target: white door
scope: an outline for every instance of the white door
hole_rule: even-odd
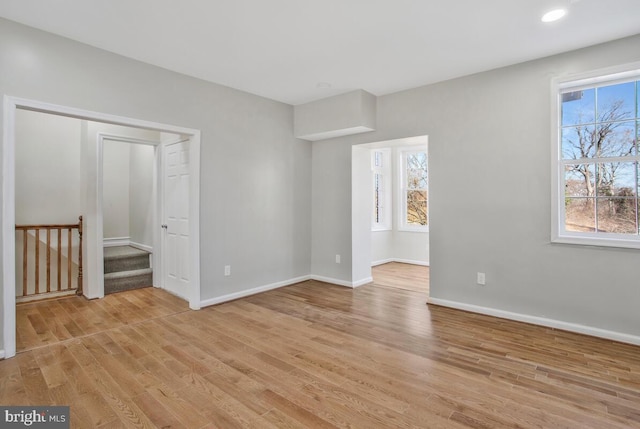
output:
[[[162,227],[163,231],[163,283],[166,290],[186,300],[190,298],[190,276],[189,269],[190,265],[189,244],[189,190],[190,186],[189,141],[185,141],[165,145],[163,157],[164,162],[163,221]]]

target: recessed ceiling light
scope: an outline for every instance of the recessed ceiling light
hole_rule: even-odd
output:
[[[541,19],[545,23],[557,21],[558,20],[565,16],[567,12],[566,9],[554,9],[544,14]]]

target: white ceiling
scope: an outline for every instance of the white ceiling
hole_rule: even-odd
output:
[[[0,0],[0,16],[161,67],[294,105],[356,89],[362,89],[380,95],[562,52],[640,33],[640,0],[254,0]],[[541,14],[557,5],[569,6],[569,14],[561,21],[547,25],[540,21]],[[320,82],[331,83],[331,88],[318,88]]]

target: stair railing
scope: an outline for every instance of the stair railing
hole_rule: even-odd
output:
[[[43,298],[50,296],[71,294],[74,290],[76,295],[82,295],[83,272],[82,265],[82,247],[83,219],[81,215],[77,224],[25,225],[15,225],[16,232],[22,231],[22,294],[20,298],[24,300],[34,298],[38,294]],[[77,283],[72,281],[73,256],[73,233],[75,229],[78,233]],[[45,249],[46,255],[44,264],[40,262],[41,230],[46,236]],[[34,254],[33,258],[30,257],[29,236],[33,236],[35,245],[33,250]],[[46,280],[41,283],[41,264],[46,266]],[[56,253],[54,270],[52,270],[52,250]],[[63,250],[63,235],[66,235],[66,254]],[[66,276],[63,276],[65,269],[63,265],[63,256],[66,260]],[[33,277],[33,288],[29,287],[31,273]],[[34,267],[30,267],[29,259],[33,260]],[[52,271],[56,274],[52,280]]]

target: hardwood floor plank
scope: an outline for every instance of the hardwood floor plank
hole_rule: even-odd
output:
[[[0,361],[0,404],[71,405],[72,427],[275,428],[519,428],[640,428],[640,347],[425,304],[425,274],[429,268],[395,265],[376,267],[387,271],[386,277],[354,290],[312,280],[197,311],[189,311],[186,303],[158,289],[148,288],[111,295],[93,302],[76,297],[18,305],[16,315],[20,353],[13,359]]]

